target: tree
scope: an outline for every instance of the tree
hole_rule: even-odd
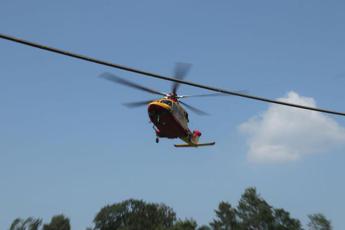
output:
[[[211,230],[211,228],[210,227],[206,225],[203,225],[199,227],[198,230]]]
[[[10,227],[10,230],[38,230],[41,224],[42,224],[42,220],[40,219],[36,219],[32,217],[28,217],[28,218],[24,220],[20,218],[16,218],[12,223]]]
[[[283,209],[274,209],[274,229],[277,230],[302,230],[301,224],[299,220],[297,219],[291,218],[289,212],[288,212]]]
[[[57,215],[52,217],[50,223],[48,224],[44,224],[43,229],[44,230],[69,230],[71,229],[70,222],[69,218],[68,218],[61,214],[62,215]]]
[[[255,188],[247,188],[242,195],[237,208],[237,214],[241,222],[239,227],[242,229],[253,229],[260,230],[273,229],[274,218],[271,206],[263,199],[257,193]]]
[[[222,201],[219,205],[217,210],[215,210],[216,214],[216,219],[213,220],[210,224],[211,227],[215,230],[230,230],[237,229],[238,227],[238,223],[236,215],[236,209],[232,208],[231,204]]]
[[[130,199],[122,202],[111,205],[106,206],[101,209],[96,216],[94,220],[95,230],[126,230],[149,229],[167,229],[172,228],[176,219],[176,213],[169,207],[163,204],[147,203],[141,200]]]
[[[191,219],[187,219],[185,220],[178,220],[171,229],[172,230],[196,230],[197,226],[197,224],[195,220]]]
[[[291,218],[289,213],[283,209],[274,209],[257,193],[255,188],[247,188],[242,195],[237,207],[232,209],[231,204],[221,201],[216,211],[215,209],[216,217],[210,224],[213,230],[241,230],[245,229],[266,230],[302,230],[301,224],[298,219]]]
[[[327,219],[323,214],[319,213],[316,214],[308,215],[309,221],[308,225],[307,225],[309,230],[331,230],[332,228],[330,220]]]

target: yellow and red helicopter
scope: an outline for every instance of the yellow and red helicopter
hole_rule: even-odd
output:
[[[186,144],[176,144],[175,147],[191,147],[210,146],[215,144],[215,142],[199,143],[199,139],[202,133],[198,130],[191,131],[188,126],[189,118],[187,111],[182,107],[184,106],[191,111],[200,115],[207,115],[207,113],[188,104],[180,100],[182,99],[192,97],[199,97],[225,95],[224,94],[218,93],[195,95],[178,95],[177,91],[180,85],[178,82],[173,82],[170,93],[164,93],[154,89],[143,86],[121,78],[111,73],[103,73],[101,77],[111,81],[117,83],[153,94],[159,95],[164,97],[158,99],[141,101],[137,102],[125,103],[124,105],[131,108],[143,106],[147,106],[148,113],[150,120],[153,124],[156,136],[156,143],[158,143],[160,138],[178,138],[184,141]],[[181,63],[177,63],[175,67],[175,78],[181,80],[185,78],[190,68],[191,64]]]

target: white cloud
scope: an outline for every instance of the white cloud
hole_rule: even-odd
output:
[[[258,116],[254,117],[239,126],[239,130],[243,133],[247,135],[249,148],[247,157],[251,162],[268,163],[279,163],[297,160],[305,155],[329,151],[336,147],[345,146],[345,128],[341,126],[333,119],[321,113],[278,105],[270,105],[267,111]],[[316,107],[315,99],[311,98],[299,96],[296,92],[289,92],[285,98],[279,98],[278,100],[312,107]]]

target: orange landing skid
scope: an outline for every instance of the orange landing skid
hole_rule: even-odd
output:
[[[178,147],[196,147],[194,148],[199,147],[210,146],[215,145],[215,142],[209,142],[209,143],[193,144],[176,144],[173,146]]]

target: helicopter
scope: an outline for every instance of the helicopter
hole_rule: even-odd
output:
[[[219,96],[225,94],[217,93],[194,95],[179,95],[176,93],[181,83],[175,82],[171,85],[171,92],[167,93],[161,92],[157,90],[140,85],[124,79],[110,73],[102,73],[100,77],[119,84],[149,93],[161,96],[164,96],[157,99],[126,103],[123,104],[130,108],[134,108],[143,106],[147,106],[148,115],[151,123],[153,124],[153,128],[156,136],[156,143],[159,143],[159,138],[165,138],[174,139],[178,138],[185,142],[185,144],[175,144],[174,147],[193,147],[210,146],[215,144],[215,142],[199,143],[199,139],[202,133],[198,129],[191,131],[188,126],[189,120],[188,112],[182,107],[184,106],[189,110],[199,115],[208,115],[207,113],[180,100],[182,99],[192,97]],[[174,73],[175,78],[181,80],[185,78],[190,69],[191,65],[186,63],[176,63]]]

